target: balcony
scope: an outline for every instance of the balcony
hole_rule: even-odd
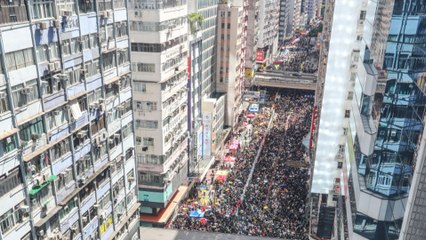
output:
[[[93,191],[90,195],[85,198],[81,200],[80,207],[81,205],[80,211],[83,213],[89,210],[96,202],[95,192]]]
[[[98,222],[98,218],[96,217],[92,219],[84,228],[82,232],[83,232],[83,239],[91,239],[91,235],[92,237],[97,231],[99,223]]]

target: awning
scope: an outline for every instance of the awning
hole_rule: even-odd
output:
[[[79,104],[77,103],[75,103],[70,106],[72,117],[75,119],[79,119],[82,115]]]
[[[38,186],[37,187],[33,187],[29,192],[30,197],[31,196],[35,195],[39,192],[46,186],[51,182],[55,180],[58,177],[55,175],[50,176],[45,182],[44,182]]]

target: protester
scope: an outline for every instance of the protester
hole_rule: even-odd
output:
[[[208,204],[201,205],[198,194],[193,194],[179,206],[178,214],[171,227],[179,229],[240,234],[253,236],[276,237],[290,239],[307,239],[306,204],[308,193],[309,170],[306,166],[305,151],[302,141],[309,131],[313,101],[313,95],[298,94],[294,93],[285,93],[278,97],[273,93],[266,105],[252,121],[252,135],[250,144],[235,153],[236,161],[233,165],[222,163],[217,166],[213,173],[220,171],[229,171],[225,181],[215,181],[202,196],[203,200],[207,199]],[[263,139],[266,139],[245,194],[241,197],[260,146]],[[233,138],[238,139],[239,131],[244,131],[244,127],[240,127],[234,134]],[[268,124],[274,115],[271,127],[268,132]],[[202,215],[195,216],[196,212]]]

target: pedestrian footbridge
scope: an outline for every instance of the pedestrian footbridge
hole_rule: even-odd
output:
[[[297,73],[277,71],[268,71],[264,72],[259,72],[255,75],[253,84],[256,86],[267,87],[281,88],[296,89],[307,90],[311,90],[315,91],[316,87],[316,77],[314,74],[300,73],[302,74]]]

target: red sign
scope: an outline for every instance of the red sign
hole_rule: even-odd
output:
[[[256,55],[256,61],[259,62],[263,62],[265,58],[264,56],[264,52],[261,50],[257,50]]]

